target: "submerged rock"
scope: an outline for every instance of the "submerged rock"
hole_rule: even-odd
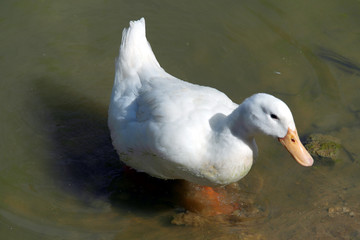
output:
[[[177,225],[184,225],[197,227],[202,226],[206,224],[208,224],[209,220],[205,217],[192,212],[187,211],[187,212],[175,214],[171,222],[172,224]]]
[[[250,223],[250,222],[254,223],[260,221],[266,217],[267,213],[260,209],[253,206],[244,206],[244,209],[238,210],[233,213],[228,215],[224,215],[204,216],[200,214],[189,211],[184,212],[175,214],[172,219],[171,223],[175,225],[182,225],[195,227],[206,226],[232,226],[242,224]]]
[[[342,148],[341,143],[339,139],[329,135],[319,134],[313,134],[309,136],[305,142],[305,147],[309,152],[315,159],[317,163],[319,163],[323,165],[334,165],[337,160],[338,162],[338,158],[339,150]]]
[[[328,216],[333,217],[339,216],[342,215],[347,215],[354,218],[355,214],[349,207],[343,206],[335,206],[333,207],[328,208]]]

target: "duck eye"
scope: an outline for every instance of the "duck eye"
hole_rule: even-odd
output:
[[[274,114],[270,114],[271,118],[278,120],[279,120],[278,116]]]

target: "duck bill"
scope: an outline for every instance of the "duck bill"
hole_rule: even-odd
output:
[[[298,134],[296,130],[292,130],[289,128],[287,133],[285,137],[281,138],[278,138],[281,143],[289,152],[296,161],[303,166],[312,166],[313,164],[313,159],[301,142],[299,138]]]

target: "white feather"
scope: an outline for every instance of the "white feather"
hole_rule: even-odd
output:
[[[163,70],[157,61],[145,36],[145,22],[143,18],[137,21],[131,22],[129,29],[124,29],[119,57],[116,62],[116,72],[109,110],[109,117],[108,121],[113,144],[119,154],[122,161],[129,166],[159,178],[172,179],[183,179],[205,185],[222,185],[237,181],[246,175],[250,169],[257,151],[254,135],[259,132],[278,137],[283,137],[286,133],[288,127],[295,127],[291,113],[285,103],[269,94],[257,94],[247,99],[240,105],[233,103],[226,95],[215,89],[185,82],[170,75]],[[271,113],[278,115],[282,119],[281,123],[275,122],[267,116]]]

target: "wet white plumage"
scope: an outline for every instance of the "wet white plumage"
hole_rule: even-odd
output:
[[[289,129],[295,129],[295,125],[290,111],[284,102],[270,95],[261,93],[249,97],[240,105],[234,103],[223,93],[215,89],[189,83],[176,78],[165,72],[157,61],[145,36],[145,22],[143,18],[137,21],[130,22],[130,27],[124,30],[118,58],[116,64],[115,80],[110,103],[108,121],[113,144],[119,154],[122,161],[127,165],[156,177],[168,179],[183,179],[203,185],[222,185],[237,181],[246,175],[252,166],[253,159],[257,154],[257,147],[253,136],[258,133],[262,133],[276,137],[284,137]]]

